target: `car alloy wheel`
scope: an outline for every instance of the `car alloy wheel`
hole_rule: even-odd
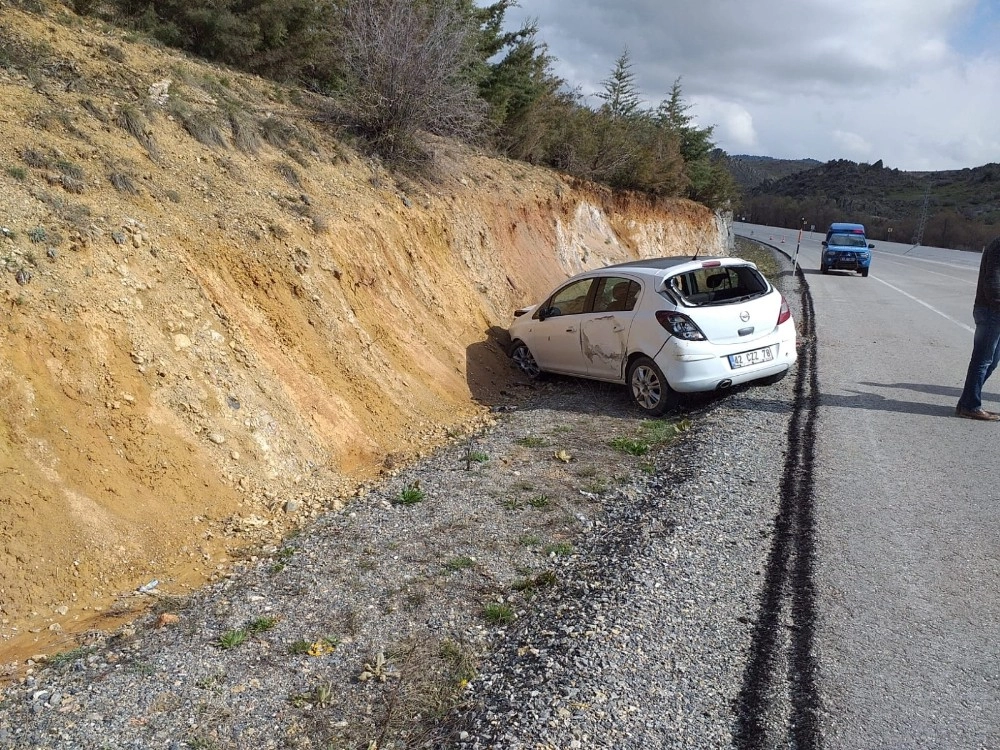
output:
[[[512,352],[512,359],[522,373],[531,379],[535,379],[540,376],[541,371],[528,347],[522,342],[517,342]]]
[[[674,398],[674,393],[667,383],[659,367],[650,359],[646,357],[639,357],[630,364],[628,372],[627,382],[633,402],[637,406],[648,414],[654,416],[661,416],[673,406]]]

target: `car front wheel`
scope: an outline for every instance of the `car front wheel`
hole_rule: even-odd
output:
[[[860,271],[862,277],[868,277],[869,273],[869,268],[865,268]]]
[[[630,364],[627,374],[627,383],[633,403],[650,416],[661,416],[674,406],[676,402],[676,394],[669,386],[662,372],[655,362],[647,357],[638,357]]]
[[[527,345],[520,341],[516,341],[511,355],[514,362],[523,374],[533,380],[540,377],[541,371]]]

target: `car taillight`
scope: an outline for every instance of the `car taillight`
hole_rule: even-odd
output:
[[[777,324],[780,325],[791,318],[791,312],[787,302],[782,294],[781,299],[781,304]]]
[[[701,341],[707,339],[694,322],[687,316],[681,313],[661,310],[656,312],[655,316],[660,325],[669,333],[681,339],[691,341]]]

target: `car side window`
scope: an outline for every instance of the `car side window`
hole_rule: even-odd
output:
[[[598,313],[620,311],[630,311],[634,309],[638,296],[640,286],[637,282],[619,277],[605,277],[598,280],[598,285],[595,295],[593,307],[593,312]]]
[[[594,279],[584,279],[570,284],[557,291],[540,311],[547,317],[580,314],[585,312],[587,299]]]

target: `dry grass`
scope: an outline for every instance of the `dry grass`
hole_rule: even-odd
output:
[[[209,114],[201,112],[189,112],[181,115],[182,124],[185,130],[199,142],[213,149],[228,149],[229,145],[219,124]]]
[[[145,117],[139,109],[133,105],[125,105],[120,110],[116,119],[117,125],[133,136],[145,149],[149,155],[155,159],[158,158],[158,150],[152,135],[152,131]]]

